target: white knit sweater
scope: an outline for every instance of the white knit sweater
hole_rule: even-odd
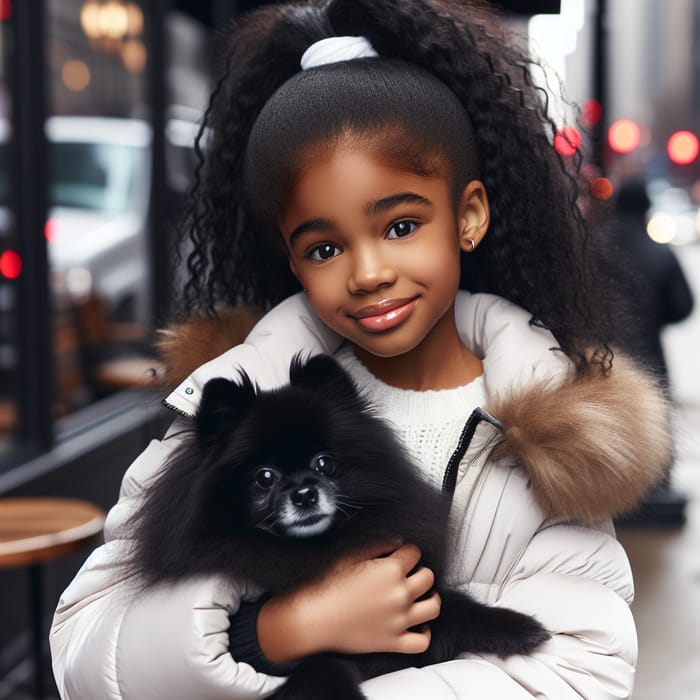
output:
[[[349,344],[345,344],[338,351],[335,356],[348,373],[380,417],[390,422],[395,429],[398,438],[414,461],[420,466],[427,480],[436,487],[440,488],[447,464],[457,445],[461,433],[468,418],[475,408],[484,406],[486,397],[483,374],[466,385],[450,389],[421,391],[401,389],[389,385],[376,378],[360,361]]]

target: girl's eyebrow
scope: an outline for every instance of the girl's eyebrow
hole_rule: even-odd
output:
[[[317,218],[305,222],[301,224],[293,230],[289,238],[288,247],[292,248],[298,238],[306,233],[313,232],[319,232],[327,230],[332,227],[332,223],[328,219]]]
[[[365,214],[373,216],[382,214],[401,204],[409,203],[431,208],[434,204],[428,199],[415,193],[409,192],[403,192],[380,199],[368,202],[365,206]],[[293,230],[289,238],[288,246],[291,248],[299,237],[310,232],[323,232],[334,226],[333,222],[327,219],[321,218],[317,218],[305,222],[301,224]]]
[[[428,199],[420,195],[410,192],[405,192],[393,195],[374,201],[368,202],[365,208],[366,213],[370,215],[376,215],[384,213],[396,206],[400,204],[410,203],[430,207],[432,207],[432,202]]]

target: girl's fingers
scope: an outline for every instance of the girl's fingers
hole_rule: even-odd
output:
[[[407,584],[409,588],[409,592],[414,599],[418,598],[429,591],[434,586],[435,580],[435,576],[432,570],[426,567],[422,566],[407,577]]]
[[[441,600],[438,593],[434,592],[431,596],[423,600],[418,601],[413,604],[408,614],[408,628],[423,625],[439,617],[441,608]]]
[[[396,551],[400,549],[402,545],[402,541],[398,540],[378,542],[371,544],[357,551],[350,556],[351,560],[359,562],[370,559],[392,556]]]
[[[412,569],[414,569],[419,562],[421,557],[421,552],[419,548],[412,544],[403,544],[390,555],[390,558],[398,562],[406,577]]]
[[[407,654],[418,654],[426,651],[430,645],[431,637],[431,632],[429,627],[425,626],[417,631],[407,631],[398,638],[395,652]]]

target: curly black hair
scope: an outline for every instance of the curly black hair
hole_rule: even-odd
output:
[[[605,236],[581,214],[581,154],[565,160],[551,146],[557,126],[550,114],[547,93],[532,79],[532,69],[539,65],[519,46],[494,10],[479,0],[308,0],[265,7],[238,19],[226,36],[227,57],[200,129],[197,146],[200,161],[188,209],[180,228],[186,250],[189,279],[183,290],[182,308],[215,315],[217,305],[252,305],[266,309],[300,289],[282,252],[271,247],[265,222],[253,212],[245,183],[247,145],[255,122],[271,96],[300,71],[300,57],[313,42],[334,35],[365,35],[385,62],[408,63],[430,73],[450,89],[464,108],[473,131],[480,178],[488,194],[491,212],[490,229],[475,253],[463,256],[461,287],[501,295],[531,312],[533,323],[551,329],[562,349],[582,367],[592,362],[608,367],[613,359],[609,346],[615,327]]]

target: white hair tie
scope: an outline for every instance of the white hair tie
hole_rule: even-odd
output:
[[[311,45],[303,54],[300,63],[303,71],[314,67],[332,63],[366,57],[377,57],[377,53],[367,38],[363,36],[340,36],[326,38],[318,41]]]

